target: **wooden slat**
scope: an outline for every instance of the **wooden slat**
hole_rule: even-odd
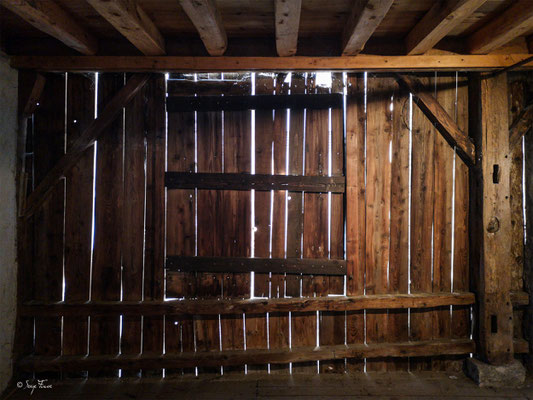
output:
[[[165,207],[165,194],[164,181],[166,144],[165,97],[165,76],[161,74],[155,74],[150,77],[146,87],[146,96],[148,100],[145,104],[146,132],[147,139],[146,184],[145,253],[144,276],[144,299],[163,300],[164,294],[165,217],[164,213]],[[156,354],[162,354],[164,342],[164,324],[163,317],[145,317],[143,321],[143,353]],[[162,376],[162,371],[157,365],[153,371],[142,370],[144,375]]]
[[[344,177],[340,176],[298,176],[238,173],[194,173],[170,171],[165,174],[165,184],[168,189],[190,189],[231,190],[248,191],[254,189],[258,191],[282,190],[315,192],[323,192],[344,193]]]
[[[474,264],[480,267],[475,273],[480,277],[475,286],[479,303],[479,346],[478,353],[482,359],[494,364],[508,363],[513,357],[513,332],[512,307],[510,299],[511,283],[511,244],[510,173],[511,161],[509,157],[509,138],[507,134],[499,134],[508,130],[508,112],[507,75],[503,74],[496,77],[481,80],[479,75],[475,74],[469,78],[469,97],[472,129],[471,134],[476,144],[476,150],[482,157],[476,168],[471,185],[471,192],[474,201],[471,207],[470,218],[470,236],[476,235],[477,241],[471,241],[471,254]],[[495,177],[495,165],[499,166]]]
[[[26,216],[30,215],[35,212],[38,208],[46,199],[57,183],[75,164],[85,151],[89,147],[103,134],[105,130],[114,120],[119,115],[123,108],[145,84],[148,79],[148,75],[134,75],[120,91],[112,98],[101,111],[98,118],[91,123],[71,146],[68,152],[62,157],[57,162],[27,199],[25,213]]]
[[[511,5],[510,7],[469,36],[466,40],[469,51],[473,54],[486,54],[497,48],[522,35],[529,31],[533,25],[533,4],[527,0],[520,0]]]
[[[91,235],[93,196],[94,148],[92,147],[85,152],[76,165],[66,174],[65,243],[65,301],[89,301],[89,291],[91,260]],[[69,74],[67,81],[67,149],[94,119],[94,75],[89,77],[77,74]],[[63,318],[63,355],[83,355],[88,353],[87,342],[88,322],[86,317]]]
[[[165,54],[165,44],[162,35],[143,9],[139,5],[136,0],[122,0],[116,1],[94,0],[88,0],[88,3],[92,5],[101,16],[103,17],[134,45],[138,49],[145,55],[161,55]]]
[[[520,110],[522,111],[517,115],[515,120],[513,120],[512,124],[509,130],[509,143],[510,149],[515,149],[521,141],[522,137],[530,130],[533,123],[533,104],[530,104]]]
[[[362,295],[364,291],[365,255],[365,189],[365,150],[366,133],[365,129],[364,76],[360,74],[349,74],[347,78],[348,93],[346,109],[346,180],[347,184],[346,197],[346,229],[347,295]],[[347,312],[346,319],[347,326],[346,335],[347,344],[364,343],[365,331],[364,315],[362,311]],[[347,359],[347,371],[364,371],[364,361]]]
[[[225,30],[222,24],[222,21],[214,0],[179,0],[182,7],[196,28],[208,52],[212,56],[221,56],[226,51],[227,45],[227,38]]]
[[[128,369],[135,368],[152,368],[156,367],[171,368],[182,368],[193,367],[197,365],[212,367],[225,366],[237,366],[251,363],[251,362],[276,364],[281,363],[339,359],[350,357],[354,358],[411,357],[424,355],[457,354],[467,354],[475,351],[475,342],[469,339],[460,340],[443,340],[396,343],[362,344],[296,348],[289,350],[253,350],[247,351],[241,350],[214,352],[202,352],[182,353],[178,355],[151,356],[147,355],[138,356],[120,355],[111,356],[67,357],[52,358],[48,357],[29,357],[19,362],[19,368],[26,371],[75,370],[97,369],[104,365],[114,368]]]
[[[71,315],[113,315],[117,314],[140,315],[163,315],[196,314],[201,315],[234,314],[256,312],[322,311],[355,311],[367,309],[388,309],[429,308],[450,305],[470,305],[475,303],[475,297],[473,293],[463,292],[452,293],[389,294],[348,296],[292,298],[252,299],[227,299],[179,300],[134,302],[122,301],[98,301],[71,303],[65,302],[50,303],[33,301],[25,304],[21,307],[21,315],[32,316],[39,314],[44,316]]]
[[[97,149],[95,195],[94,230],[94,244],[91,293],[91,298],[96,300],[119,301],[121,294],[121,268],[122,264],[121,255],[122,222],[123,188],[123,119],[121,115],[111,123],[98,143]],[[91,318],[90,324],[90,354],[95,355],[114,354],[119,351],[120,336],[119,320],[118,316]],[[99,78],[98,96],[99,114],[100,116],[106,103],[120,91],[124,83],[124,74],[101,74]],[[112,376],[117,376],[118,371],[105,371]]]
[[[356,55],[363,50],[364,46],[386,15],[393,3],[393,0],[357,0],[354,4],[343,31],[342,38],[342,43],[343,55]]]
[[[411,30],[405,39],[407,50],[407,54],[411,55],[418,54],[422,54],[433,48],[436,44],[467,18],[482,5],[488,0],[447,0],[435,2],[429,11],[424,16]]]
[[[38,104],[42,94],[45,84],[46,80],[43,74],[35,74],[35,80],[33,84],[26,100],[22,109],[22,118],[29,118],[34,112]],[[23,88],[20,89],[23,90]]]
[[[166,266],[171,271],[223,272],[245,273],[253,271],[261,273],[266,273],[270,272],[294,274],[344,275],[346,272],[346,262],[343,260],[303,258],[263,258],[257,257],[253,258],[239,257],[194,257],[178,256],[168,255]]]
[[[169,97],[167,101],[167,108],[169,112],[202,111],[234,111],[249,110],[253,109],[258,110],[287,109],[317,109],[342,108],[342,96],[339,94],[324,94],[302,95],[295,94],[289,95],[264,95],[244,96],[225,96]]]
[[[279,56],[292,56],[296,54],[297,50],[298,35],[299,29],[301,9],[301,0],[275,0],[274,6],[275,10],[276,47]]]
[[[469,137],[464,134],[454,121],[427,89],[422,88],[419,81],[415,78],[404,75],[400,75],[398,81],[402,85],[412,93],[415,98],[416,105],[421,109],[424,114],[435,126],[445,139],[452,147],[456,147],[458,153],[463,160],[470,165],[475,164],[475,149],[473,144]]]
[[[390,246],[390,221],[389,216],[391,204],[391,166],[389,153],[392,131],[392,118],[391,101],[396,84],[393,78],[380,77],[369,75],[367,81],[366,142],[366,230],[365,293],[372,294],[382,294],[388,292],[388,270]],[[385,342],[388,331],[388,318],[386,310],[378,311],[366,311],[366,343],[374,343]],[[379,361],[367,361],[367,370],[376,371],[387,371],[387,364]]]
[[[304,71],[310,70],[317,71],[347,70],[352,71],[396,71],[473,70],[483,70],[509,67],[530,57],[530,54],[493,54],[489,55],[432,55],[410,56],[387,56],[363,55],[351,57],[191,57],[159,56],[161,57],[137,56],[108,56],[86,57],[42,56],[13,56],[10,61],[11,67],[19,69],[34,69],[42,71],[113,71],[136,72],[210,72],[251,71],[277,71],[281,70]],[[527,63],[523,68],[531,68],[531,63]]]
[[[54,37],[62,42],[66,45],[86,55],[92,55],[96,54],[98,46],[97,39],[90,34],[87,30],[76,22],[72,17],[53,1],[49,0],[2,0],[0,4],[11,10],[36,28]]]
[[[432,233],[434,201],[434,138],[435,132],[433,126],[418,107],[413,107],[412,114],[412,166],[411,201],[411,263],[410,268],[411,292],[424,292],[428,293],[432,291],[432,278],[431,274],[432,256]],[[411,312],[410,331],[410,340],[427,340],[433,338],[433,317],[431,312],[425,311],[423,312]],[[422,360],[410,360],[410,370],[431,369],[428,359]],[[433,82],[428,78],[424,78],[425,90],[431,90]]]

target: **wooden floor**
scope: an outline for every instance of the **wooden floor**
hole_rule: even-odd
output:
[[[355,375],[331,375],[325,374],[313,376],[295,375],[286,377],[249,375],[245,377],[228,376],[224,377],[170,380],[142,380],[116,381],[112,380],[74,381],[52,383],[52,389],[36,389],[31,396],[29,389],[13,389],[7,392],[5,399],[52,399],[56,400],[71,399],[129,399],[259,399],[359,399],[368,398],[391,399],[516,399],[533,399],[533,378],[529,378],[523,387],[515,389],[493,389],[479,388],[462,374],[428,373],[415,374],[401,373],[374,373]]]

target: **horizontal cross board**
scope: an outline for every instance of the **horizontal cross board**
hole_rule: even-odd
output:
[[[168,189],[191,189],[228,190],[287,190],[291,191],[322,192],[345,193],[345,176],[306,176],[284,175],[251,174],[243,173],[199,173],[177,172],[170,171],[165,173],[165,184]]]
[[[244,273],[253,271],[263,273],[271,272],[278,273],[320,275],[346,275],[346,260],[320,259],[280,258],[258,258],[236,257],[203,257],[171,256],[167,256],[166,268],[171,271],[184,272],[225,272]]]
[[[235,96],[179,96],[167,98],[167,111],[172,112],[211,111],[237,111],[248,110],[295,109],[317,109],[342,108],[343,104],[343,98],[342,94],[295,94],[291,95],[257,95]]]

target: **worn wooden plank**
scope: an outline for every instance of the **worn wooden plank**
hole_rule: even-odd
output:
[[[391,192],[390,233],[389,280],[389,293],[408,293],[409,281],[409,195],[410,160],[409,147],[410,135],[408,117],[410,110],[410,101],[409,92],[400,88],[394,91],[392,125]],[[389,331],[387,336],[389,341],[404,341],[408,339],[408,314],[406,310],[394,310],[388,309],[388,323]],[[408,369],[408,358],[402,358],[387,363],[388,370],[400,370],[404,371]]]
[[[454,208],[455,212],[454,221],[454,264],[453,289],[458,291],[470,289],[469,242],[469,168],[461,159],[456,156],[455,163],[455,204]],[[468,132],[469,119],[468,116],[468,88],[466,76],[459,75],[457,89],[457,123],[464,132]],[[470,307],[452,306],[452,333],[454,338],[469,337],[471,329],[470,316]]]
[[[533,138],[531,134],[525,136],[524,151],[526,155],[525,160],[525,207],[526,213],[525,217],[526,221],[533,221],[533,158],[526,156],[529,154],[533,154]],[[531,229],[526,229],[526,236],[524,254],[524,284],[525,288],[530,295],[533,293],[533,233]],[[533,317],[533,305],[531,301],[526,315],[529,321],[531,321]],[[533,333],[533,324],[529,323],[526,327],[526,333],[527,337],[531,338]],[[529,340],[529,351],[531,355],[533,351],[533,341]]]
[[[389,154],[392,136],[392,118],[391,101],[396,84],[392,78],[369,76],[367,82],[366,146],[366,229],[365,294],[380,294],[388,292],[388,281],[387,281],[390,245],[390,221],[388,217],[391,205],[391,160]],[[386,311],[366,311],[366,342],[371,343],[385,342],[388,330],[388,320]],[[387,365],[379,361],[367,361],[367,370],[386,370]]]
[[[263,94],[251,96],[212,96],[190,97],[186,96],[182,97],[169,97],[167,100],[167,107],[169,112],[201,111],[237,111],[252,110],[294,109],[314,109],[342,108],[342,96],[339,94],[327,94],[302,95],[297,94],[287,95],[271,95]]]
[[[94,148],[90,147],[66,176],[65,219],[65,265],[64,269],[65,281],[65,301],[89,301],[91,258],[92,254],[91,243],[92,228]],[[68,74],[67,87],[67,149],[94,119],[95,100],[94,95],[94,75]],[[88,321],[86,317],[65,317],[63,321],[63,346],[62,355],[84,355],[88,353]]]
[[[119,300],[121,283],[122,224],[123,196],[123,117],[121,112],[118,117],[112,122],[101,139],[97,142],[97,157],[96,161],[94,243],[92,276],[91,299],[98,300]],[[114,354],[119,353],[119,316],[90,318],[90,341],[89,345],[90,353],[95,355]],[[98,114],[101,115],[105,104],[124,86],[124,74],[101,74],[98,81]],[[101,374],[113,376],[117,376],[118,371],[102,368]]]
[[[434,202],[434,140],[435,132],[432,124],[418,107],[413,107],[412,114],[412,168],[411,209],[411,292],[432,292],[432,253],[431,249]],[[411,311],[410,340],[424,340],[431,339],[433,334],[432,312]],[[430,369],[431,365],[425,360],[410,360],[410,370]],[[423,78],[422,82],[427,93],[431,93],[431,88],[435,88],[433,80],[428,78]]]
[[[513,115],[512,124],[509,130],[509,140],[511,149],[518,147],[521,142],[523,136],[529,132],[533,123],[533,104],[526,105],[528,106],[521,107],[521,113]]]
[[[275,12],[276,45],[276,49],[279,56],[291,56],[296,54],[297,50],[298,34],[300,21],[301,7],[301,0],[285,1],[287,0],[276,0],[274,4]]]
[[[448,145],[441,135],[434,135],[434,187],[435,193],[433,207],[433,291],[440,292],[451,291],[452,263],[452,231],[453,207],[454,151]],[[456,76],[443,76],[439,74],[436,79],[436,86],[437,90],[436,99],[446,112],[455,120],[456,106]],[[450,308],[443,307],[436,310],[433,316],[433,338],[451,338],[451,319]],[[446,369],[447,363],[442,359],[432,359],[432,368],[436,370]]]
[[[64,183],[55,186],[48,200],[38,211],[35,215],[34,224],[34,256],[33,273],[35,281],[34,290],[34,298],[38,300],[58,300],[62,298],[64,228],[63,230],[64,208]],[[47,76],[45,87],[40,103],[34,114],[34,163],[33,167],[35,184],[39,184],[57,161],[64,154],[65,114],[65,74],[57,74]],[[36,317],[34,330],[35,354],[42,355],[61,355],[61,320],[57,318],[42,318]]]
[[[222,366],[238,366],[252,362],[273,363],[303,362],[313,360],[323,360],[340,359],[348,357],[355,358],[373,358],[449,354],[467,354],[475,350],[475,342],[466,338],[458,340],[441,340],[397,343],[361,344],[330,346],[325,346],[318,349],[311,346],[288,350],[257,350],[245,351],[241,350],[216,352],[201,352],[183,353],[179,355],[149,356],[135,356],[123,355],[115,357],[106,356],[102,357],[95,356],[82,358],[78,356],[54,358],[46,357],[29,357],[19,362],[19,367],[24,370],[56,370],[60,368],[66,370],[92,369],[99,368],[101,364],[107,364],[111,367],[124,369],[144,367],[153,368],[157,366],[168,368],[185,368],[197,365],[202,365],[210,367]]]
[[[301,192],[288,192],[287,196],[287,218],[288,222],[287,227],[287,257],[302,257],[303,214],[303,197]],[[304,110],[290,110],[289,143],[289,169],[288,173],[291,175],[304,175],[303,159],[304,147]],[[299,297],[301,293],[300,284],[301,278],[297,276],[287,276],[286,281],[286,296]],[[305,78],[303,74],[292,73],[291,78],[291,95],[305,93]]]
[[[347,295],[362,295],[364,291],[365,255],[365,164],[365,145],[366,137],[365,122],[366,118],[364,105],[364,76],[360,74],[348,74],[347,81],[346,128],[346,247],[347,273]],[[362,311],[346,312],[346,340],[348,344],[363,343],[365,335],[364,315]],[[347,371],[364,371],[364,360],[347,359]]]
[[[200,189],[217,190],[241,190],[245,191],[254,190],[259,191],[282,190],[314,192],[324,192],[343,193],[345,189],[344,177],[340,176],[306,176],[284,175],[275,175],[260,173],[255,174],[241,173],[194,173],[171,171],[166,173],[165,178],[165,184],[168,189],[192,189],[196,188]],[[269,193],[256,193],[260,199],[271,194]],[[272,142],[270,139],[270,149],[268,150],[271,154]],[[270,118],[272,120],[272,110],[269,110]],[[269,133],[272,134],[272,126],[270,126]],[[261,135],[266,136],[265,132],[260,131]],[[256,146],[256,152],[259,153],[259,151]],[[270,164],[272,164],[272,159],[270,158]],[[269,165],[270,170],[273,167]]]
[[[426,88],[422,87],[421,82],[415,78],[404,75],[398,75],[398,82],[412,93],[416,104],[424,114],[435,126],[440,133],[451,146],[456,148],[457,153],[467,164],[472,165],[475,163],[475,148],[470,138],[464,134],[455,122],[439,103],[432,94],[434,92]]]
[[[510,299],[511,281],[511,253],[507,249],[511,249],[511,233],[510,182],[509,176],[511,164],[509,156],[509,137],[498,133],[508,131],[508,103],[507,88],[507,75],[503,74],[496,77],[481,80],[478,75],[470,76],[469,95],[471,126],[471,131],[480,159],[472,179],[471,192],[475,195],[473,204],[479,207],[471,207],[470,220],[471,235],[477,235],[477,241],[472,241],[471,254],[474,262],[479,262],[478,280],[476,286],[479,302],[479,356],[486,361],[495,364],[506,363],[513,358],[513,338],[512,307]]]
[[[165,207],[165,195],[164,182],[166,139],[165,132],[165,76],[161,74],[153,74],[150,78],[146,88],[146,96],[148,100],[145,106],[145,112],[147,144],[146,181],[146,215],[145,226],[146,233],[144,279],[144,299],[163,300],[164,294],[165,217],[164,213]],[[163,349],[164,321],[162,317],[144,317],[143,322],[143,353],[162,355]],[[142,370],[143,375],[150,375],[161,376],[162,371],[156,366],[155,370]]]

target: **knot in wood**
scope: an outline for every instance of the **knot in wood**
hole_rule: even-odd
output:
[[[488,232],[491,233],[496,233],[500,228],[500,224],[498,218],[494,217],[492,217],[488,224],[487,229]]]

